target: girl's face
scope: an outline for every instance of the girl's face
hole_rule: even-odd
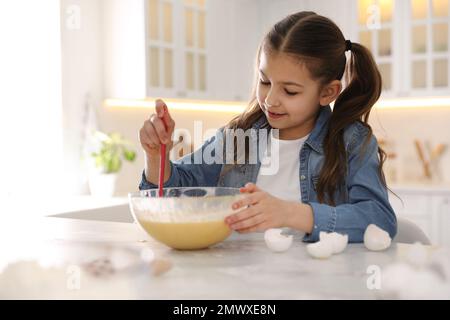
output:
[[[297,139],[305,136],[312,131],[315,123],[316,116],[321,106],[325,106],[332,102],[340,92],[340,81],[336,80],[323,88],[320,87],[320,83],[312,78],[304,63],[300,63],[287,55],[283,53],[273,54],[269,55],[262,50],[260,55],[259,72],[259,79],[256,92],[258,102],[266,116],[270,125],[274,128],[279,129],[280,139],[287,140]]]

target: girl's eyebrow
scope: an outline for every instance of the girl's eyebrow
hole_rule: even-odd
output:
[[[301,87],[305,87],[303,85],[290,81],[286,81],[288,82],[281,82],[282,84],[287,85],[293,85]],[[264,72],[260,69],[259,68],[259,73],[260,71],[262,75],[267,78],[267,77]]]

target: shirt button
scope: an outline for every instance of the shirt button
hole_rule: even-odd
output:
[[[301,175],[300,178],[301,180],[305,180],[306,179],[305,175]]]

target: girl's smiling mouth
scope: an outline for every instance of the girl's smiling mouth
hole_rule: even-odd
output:
[[[278,119],[288,114],[284,113],[275,113],[268,111],[267,110],[268,116],[272,119]]]

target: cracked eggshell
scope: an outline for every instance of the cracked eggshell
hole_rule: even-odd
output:
[[[387,249],[391,243],[391,239],[388,233],[374,224],[370,224],[366,229],[364,235],[364,243],[367,249],[374,251],[381,251]]]
[[[266,244],[269,249],[274,252],[283,252],[288,250],[292,244],[293,240],[293,235],[285,235],[281,234],[282,230],[283,229],[269,229],[265,231],[264,238]]]
[[[333,254],[338,254],[344,251],[348,243],[348,235],[345,235],[334,232],[330,233],[327,233],[323,231],[319,233],[320,241],[328,241],[332,244],[332,248]]]
[[[318,241],[318,242],[306,245],[307,252],[314,258],[319,259],[326,259],[330,257],[332,255],[333,251],[333,247],[331,242],[329,241]]]

